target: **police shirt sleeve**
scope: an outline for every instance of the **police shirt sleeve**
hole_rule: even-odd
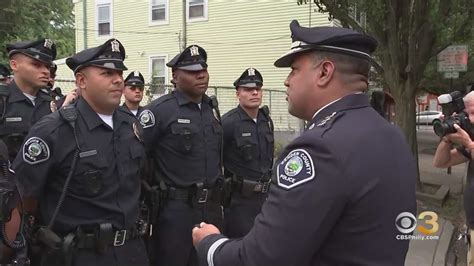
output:
[[[53,164],[53,149],[54,147],[52,139],[54,138],[49,131],[51,127],[47,125],[45,119],[43,119],[32,127],[13,163],[12,167],[16,174],[19,183],[24,191],[24,197],[39,197],[41,194],[51,168]]]
[[[338,220],[343,210],[348,197],[348,192],[344,182],[345,178],[344,166],[335,158],[337,158],[320,139],[314,140],[309,141],[297,141],[286,149],[284,154],[275,166],[274,179],[267,199],[251,230],[244,238],[227,240],[221,235],[214,235],[204,239],[197,247],[199,257],[201,261],[206,261],[207,265],[225,265],[229,266],[244,265],[309,265],[312,257],[321,248],[321,244],[330,237],[331,229]]]

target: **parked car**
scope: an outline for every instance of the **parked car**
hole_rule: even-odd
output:
[[[432,124],[437,121],[440,121],[442,116],[442,112],[440,111],[421,111],[423,112],[416,113],[416,123],[419,124]]]

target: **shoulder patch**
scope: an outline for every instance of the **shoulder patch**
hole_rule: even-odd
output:
[[[146,109],[142,111],[139,116],[138,119],[144,130],[146,128],[153,127],[155,124],[155,117],[153,113],[149,110]]]
[[[49,147],[46,142],[42,139],[38,137],[32,137],[27,140],[23,146],[23,160],[31,165],[40,163],[48,160],[50,156],[50,151]]]
[[[307,151],[303,149],[295,149],[290,152],[279,164],[277,168],[277,182],[279,186],[286,189],[290,189],[307,182],[312,180],[315,176],[315,169],[313,161],[311,157]]]

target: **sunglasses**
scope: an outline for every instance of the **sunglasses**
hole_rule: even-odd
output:
[[[137,90],[138,88],[139,91],[143,91],[144,89],[144,87],[133,86],[132,85],[129,89],[133,91]]]

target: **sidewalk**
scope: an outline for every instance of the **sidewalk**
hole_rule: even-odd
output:
[[[437,266],[446,265],[447,261],[446,260],[452,238],[457,236],[455,234],[455,229],[451,222],[439,217],[438,223],[439,225],[439,229],[436,234],[439,238],[438,240],[413,240],[411,241],[405,264],[407,266]],[[463,191],[465,183],[465,175],[467,164],[463,164],[452,167],[451,174],[447,174],[447,169],[440,169],[433,167],[433,154],[421,153],[420,152],[419,157],[420,177],[422,182],[434,184],[445,185],[450,188],[450,194],[461,195]],[[423,235],[415,230],[414,235]]]

